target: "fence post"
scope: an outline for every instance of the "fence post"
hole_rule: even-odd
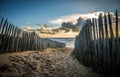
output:
[[[119,30],[118,25],[119,24],[118,17],[118,11],[116,9],[116,37],[115,41],[116,47],[116,57],[115,55],[116,63],[116,70],[119,69],[120,69],[119,65],[120,67],[120,49],[119,46],[120,48],[119,42],[120,41],[119,38],[118,32],[119,34],[118,28]]]

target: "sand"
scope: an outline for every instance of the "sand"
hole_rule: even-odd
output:
[[[83,66],[83,65],[79,63],[77,59],[73,56],[72,57],[71,52],[74,50],[71,48],[48,48],[41,51],[27,51],[15,53],[3,54],[0,55],[0,77],[101,77],[94,72],[93,72],[91,68]]]

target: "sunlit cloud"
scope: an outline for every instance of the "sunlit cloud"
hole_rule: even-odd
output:
[[[60,17],[57,19],[50,21],[50,23],[55,24],[61,25],[63,22],[72,22],[74,24],[78,23],[77,22],[77,20],[80,16],[80,14],[71,14],[73,15],[69,15]]]
[[[62,16],[57,19],[50,21],[50,23],[60,25],[64,22],[73,22],[71,23],[75,24],[77,23],[77,19],[80,17],[84,18],[82,19],[94,18],[98,18],[99,13],[105,13],[103,11],[99,11],[99,12],[92,13],[82,14],[75,14],[64,16]]]

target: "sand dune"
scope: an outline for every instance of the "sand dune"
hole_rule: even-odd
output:
[[[0,55],[0,77],[99,77],[98,75],[91,70],[91,68],[86,67],[80,64],[75,57],[71,56],[71,52],[74,50],[70,48],[48,48],[44,50],[42,51],[44,52],[36,51],[28,51],[15,53],[3,54]]]

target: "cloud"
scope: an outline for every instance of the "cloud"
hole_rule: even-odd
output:
[[[82,14],[74,14],[70,15],[62,16],[57,19],[50,21],[50,23],[60,25],[64,22],[68,23],[66,22],[73,22],[71,23],[76,24],[77,23],[77,19],[80,17],[84,19],[84,20],[90,18],[98,18],[99,13],[105,13],[103,11],[99,11],[99,12],[92,13]]]
[[[70,28],[75,31],[81,30],[80,29],[80,27],[83,26],[84,22],[85,24],[85,20],[83,18],[79,17],[76,21],[78,22],[75,24],[74,24],[71,22],[64,22],[60,25],[64,28]]]
[[[32,29],[31,26],[22,26],[21,29]]]
[[[68,23],[66,22],[72,22],[74,24],[78,23],[77,22],[78,17],[79,19],[80,14],[73,14],[71,15],[63,16],[58,18],[58,19],[50,21],[50,23],[55,24],[56,24],[60,25],[64,22]]]

